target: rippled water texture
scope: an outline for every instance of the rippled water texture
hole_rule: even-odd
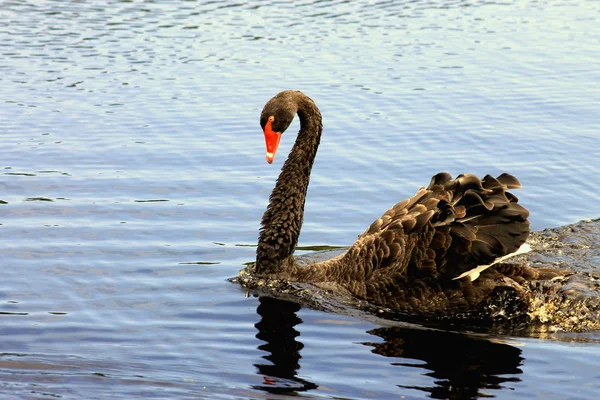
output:
[[[600,337],[599,333],[522,338],[428,331],[411,325],[390,327],[346,316],[328,314],[269,299],[246,298],[240,288],[225,281],[254,258],[259,221],[298,124],[285,135],[273,166],[264,161],[264,139],[257,120],[263,104],[281,89],[301,89],[315,100],[324,114],[324,133],[307,200],[301,246],[347,245],[389,206],[410,195],[439,171],[499,174],[505,171],[518,176],[525,187],[516,194],[530,210],[534,230],[600,217],[600,143],[598,139],[600,122],[600,4],[597,0],[488,2],[484,1],[383,1],[207,2],[158,0],[154,1],[5,1],[0,4],[0,268],[0,398],[279,398],[300,393],[308,398],[447,398],[495,396],[502,398],[597,398],[600,391]]]

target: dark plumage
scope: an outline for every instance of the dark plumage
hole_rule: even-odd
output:
[[[495,178],[488,175],[482,179],[470,174],[461,175],[454,179],[447,173],[439,173],[433,177],[428,187],[420,189],[415,195],[393,206],[370,226],[345,253],[332,259],[305,267],[298,265],[293,256],[302,224],[305,199],[311,170],[322,132],[321,114],[312,100],[299,91],[285,91],[278,94],[265,105],[261,115],[261,123],[267,142],[267,161],[272,162],[280,136],[288,127],[296,114],[300,117],[300,132],[278,179],[262,221],[257,251],[255,273],[261,276],[300,282],[320,283],[346,290],[356,297],[395,311],[407,313],[432,314],[461,313],[474,311],[504,289],[520,292],[520,286],[505,273],[493,267],[481,270],[475,275],[456,278],[478,266],[490,264],[496,259],[518,250],[529,235],[528,212],[508,190],[521,187],[519,181],[511,175],[503,174]],[[529,274],[533,279],[539,275],[529,268],[526,274],[521,269],[513,273],[521,277]]]

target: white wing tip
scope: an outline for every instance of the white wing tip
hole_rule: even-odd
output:
[[[480,272],[489,267],[491,264],[489,265],[485,265],[479,266],[473,269],[469,270],[454,278],[451,280],[456,280],[461,279],[466,277],[470,277],[469,278],[471,282],[475,280],[480,276]]]
[[[461,279],[468,276],[471,281],[475,281],[479,277],[481,272],[486,269],[493,265],[512,257],[520,254],[529,253],[532,249],[530,245],[524,242],[517,251],[498,258],[490,264],[486,265],[481,265],[469,270],[452,279],[455,280]]]
[[[515,252],[511,254],[511,256],[527,253],[531,251],[532,249],[530,245],[526,243],[522,244],[519,249]]]

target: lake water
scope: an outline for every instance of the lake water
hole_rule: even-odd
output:
[[[591,399],[600,396],[600,332],[513,337],[429,331],[413,326],[389,327],[360,319],[320,312],[273,300],[251,297],[226,280],[253,259],[260,218],[298,126],[297,120],[284,137],[274,165],[267,165],[258,114],[267,100],[282,89],[300,89],[313,98],[323,111],[325,128],[309,191],[300,246],[347,245],[388,207],[414,193],[437,172],[517,175],[524,187],[516,193],[531,212],[532,227],[537,230],[600,216],[600,4],[597,0],[492,2],[488,1],[153,1],[5,1],[0,4],[0,201],[0,319],[0,399],[201,398],[334,398],[338,399],[435,398]]]

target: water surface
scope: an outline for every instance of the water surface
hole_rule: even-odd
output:
[[[313,98],[323,111],[325,129],[306,204],[301,246],[346,246],[388,207],[412,194],[437,172],[491,174],[508,172],[518,176],[524,187],[516,193],[531,212],[532,228],[539,229],[600,217],[600,143],[598,139],[600,91],[600,3],[593,1],[425,1],[173,2],[160,0],[91,2],[60,1],[4,2],[0,6],[0,79],[1,95],[0,257],[4,277],[0,286],[0,398],[281,398],[296,394],[310,398],[526,398],[596,398],[600,392],[600,336],[597,332],[524,338],[427,331],[414,326],[392,327],[346,316],[327,314],[272,300],[250,297],[226,280],[254,258],[259,221],[298,124],[285,134],[274,165],[266,164],[258,117],[263,104],[281,89],[300,89]]]

